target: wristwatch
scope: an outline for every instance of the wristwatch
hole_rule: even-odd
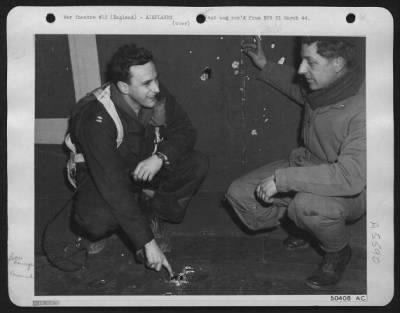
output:
[[[161,159],[164,165],[170,165],[170,163],[167,156],[164,154],[160,152],[156,152],[155,155]]]

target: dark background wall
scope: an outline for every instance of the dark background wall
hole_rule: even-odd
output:
[[[153,52],[161,80],[186,110],[198,131],[197,149],[206,153],[211,158],[211,170],[202,190],[209,191],[223,191],[232,179],[248,170],[275,159],[285,157],[296,144],[300,108],[283,96],[255,78],[258,73],[247,57],[241,54],[241,40],[251,40],[253,37],[227,36],[117,36],[103,35],[96,38],[97,42],[102,81],[106,81],[106,70],[107,64],[116,48],[124,44],[133,42],[149,49]],[[295,41],[292,37],[264,37],[263,43],[268,57],[277,62],[283,55],[286,59],[285,64],[294,65]],[[207,66],[211,71],[211,79],[204,81],[200,79],[201,73]],[[234,61],[239,62],[239,74],[235,75],[232,65]],[[270,47],[274,42],[275,48]]]
[[[57,118],[68,117],[71,106],[75,101],[73,79],[71,69],[71,64],[68,41],[67,35],[40,35],[35,37],[35,68],[36,72],[35,87],[35,114],[36,118]]]
[[[151,50],[154,54],[161,80],[186,110],[198,131],[198,140],[196,148],[209,156],[211,163],[210,172],[201,190],[209,192],[223,192],[233,179],[261,165],[287,156],[290,150],[297,145],[297,131],[299,127],[301,110],[299,106],[265,84],[255,79],[258,73],[247,57],[241,54],[240,46],[242,40],[250,41],[253,37],[227,36],[152,36],[96,35],[102,82],[106,80],[106,67],[111,56],[120,45],[134,42]],[[75,100],[67,35],[38,35],[36,39],[36,118],[66,118]],[[68,155],[63,145],[35,144],[35,205],[37,234],[40,234],[45,224],[71,195],[73,191],[66,181],[64,168]],[[263,44],[267,57],[274,62],[285,56],[285,64],[297,66],[298,62],[296,58],[297,42],[293,37],[272,37],[263,37]],[[206,67],[211,69],[211,78],[204,81],[199,78]],[[236,61],[240,64],[236,73],[231,64]],[[48,206],[55,208],[50,211],[41,209]]]

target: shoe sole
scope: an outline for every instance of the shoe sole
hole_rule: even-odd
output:
[[[90,255],[94,255],[99,253],[104,250],[105,246],[106,248],[106,243],[104,242],[100,242],[102,243],[93,243],[89,245],[88,250],[88,254]]]
[[[285,244],[284,248],[289,251],[298,250],[302,250],[307,249],[311,246],[307,243],[299,246],[291,246],[293,247],[287,246]]]
[[[306,281],[305,284],[308,287],[314,290],[322,291],[326,291],[331,289],[337,285],[323,286],[321,286],[313,284],[310,282]]]
[[[306,286],[312,289],[316,290],[325,291],[333,289],[341,280],[345,271],[346,270],[344,270],[337,284],[325,286],[322,286],[316,285],[306,280],[305,283]],[[352,251],[350,250],[349,254],[346,261],[345,260],[345,265],[346,267],[349,263],[352,257]]]

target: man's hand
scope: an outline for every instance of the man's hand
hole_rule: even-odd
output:
[[[257,187],[256,188],[256,193],[257,197],[267,203],[272,203],[273,201],[272,197],[277,193],[277,190],[276,185],[274,180],[274,176],[270,176],[261,181]]]
[[[154,155],[140,162],[135,169],[133,173],[133,177],[135,181],[151,181],[156,174],[158,173],[161,168],[163,164],[163,162],[158,156]]]
[[[167,259],[159,247],[154,238],[151,241],[146,244],[145,244],[144,248],[146,256],[147,262],[147,266],[152,269],[156,271],[160,271],[162,267],[166,268],[171,278],[174,274],[170,265]]]
[[[242,43],[242,48],[245,54],[247,54],[253,62],[259,69],[263,69],[266,64],[267,64],[267,60],[261,44],[261,38],[258,36],[254,36],[255,43]]]

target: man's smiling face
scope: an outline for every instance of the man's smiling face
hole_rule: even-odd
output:
[[[129,68],[130,74],[130,79],[128,85],[128,96],[136,103],[142,107],[151,108],[157,103],[157,96],[160,91],[159,88],[158,74],[154,63],[151,61],[147,63],[142,65],[134,65]]]

